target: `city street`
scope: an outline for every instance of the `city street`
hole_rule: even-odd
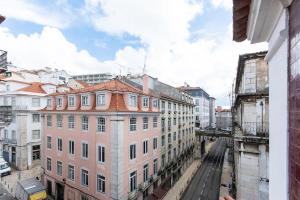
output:
[[[14,196],[13,198],[12,195],[7,191],[6,190],[0,183],[0,200],[15,200]]]
[[[218,200],[219,196],[220,181],[222,173],[222,167],[224,158],[224,154],[226,149],[226,144],[225,139],[219,138],[211,149],[192,180],[189,186],[182,196],[181,200]]]

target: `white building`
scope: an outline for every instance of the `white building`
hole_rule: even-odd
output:
[[[191,87],[187,84],[183,85],[185,86],[179,87],[180,90],[184,91],[193,97],[193,98],[195,105],[195,127],[197,127],[203,129],[208,128],[210,125],[210,98],[208,94],[202,88],[198,87]]]
[[[297,161],[300,150],[298,141],[299,135],[299,118],[297,106],[299,102],[299,71],[300,65],[299,60],[300,36],[300,28],[299,24],[300,12],[300,0],[284,0],[244,1],[234,1],[234,10],[233,14],[234,18],[234,35],[233,39],[239,42],[248,39],[251,43],[268,42],[269,51],[265,58],[269,66],[270,104],[270,199],[300,199],[299,186],[300,179],[296,172],[300,170],[299,162]]]
[[[79,80],[85,82],[89,84],[95,84],[105,82],[112,79],[114,76],[113,74],[107,73],[98,73],[96,74],[88,74],[74,75],[73,74],[72,79],[77,80]]]
[[[0,93],[0,106],[11,106],[13,119],[12,123],[0,130],[0,152],[3,153],[3,157],[19,170],[25,170],[40,164],[41,156],[41,117],[38,111],[46,106],[47,101],[45,97],[48,94],[55,91],[56,86],[52,84],[32,83],[23,83],[10,80],[6,80],[3,87],[11,89]]]
[[[215,101],[216,99],[214,97],[210,97],[209,106],[209,126],[212,128],[216,128],[216,117],[215,108],[216,110]]]

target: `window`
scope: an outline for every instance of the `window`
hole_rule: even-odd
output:
[[[146,130],[148,129],[148,117],[143,117],[143,129]]]
[[[164,146],[165,144],[165,136],[164,135],[162,136],[161,145]]]
[[[12,106],[16,106],[16,97],[11,97],[11,104]]]
[[[8,130],[6,128],[4,131],[4,138],[7,139],[8,137]]]
[[[62,107],[62,101],[63,101],[62,97],[58,97],[57,100],[57,105],[58,107]]]
[[[72,180],[73,182],[74,180],[74,166],[70,165],[68,165],[68,179]]]
[[[168,118],[168,128],[172,127],[171,126],[171,118]]]
[[[53,99],[49,98],[47,100],[47,107],[51,107],[52,105],[52,100]]]
[[[147,140],[143,142],[143,153],[146,154],[148,153],[148,141]]]
[[[131,160],[136,158],[136,144],[132,144],[131,146],[130,144],[130,158]]]
[[[158,100],[157,99],[153,99],[152,104],[154,108],[158,108]]]
[[[96,98],[97,106],[101,106],[105,105],[105,94],[97,94]]]
[[[88,171],[87,170],[81,169],[81,185],[86,186],[90,185],[89,184],[88,179]]]
[[[52,116],[51,115],[47,115],[47,126],[50,127],[52,126]]]
[[[47,158],[47,170],[50,171],[51,171],[51,158]]]
[[[47,148],[50,149],[51,149],[51,136],[47,136]]]
[[[176,132],[174,132],[173,135],[173,141],[176,141]]]
[[[148,181],[149,175],[149,165],[147,164],[143,166],[143,181],[146,182]]]
[[[137,172],[135,171],[131,173],[130,174],[130,192],[132,192],[136,190],[137,188]]]
[[[83,142],[82,145],[82,157],[84,158],[88,158],[88,144]]]
[[[40,158],[40,145],[35,145],[33,146],[32,147],[32,159],[35,160],[39,160]]]
[[[97,156],[98,162],[104,163],[105,161],[105,147],[101,145],[98,145],[98,149]]]
[[[176,157],[176,148],[174,148],[173,151],[173,157]]]
[[[157,117],[153,117],[153,128],[159,127],[158,126],[158,118]]]
[[[105,132],[105,118],[103,117],[98,117],[97,120],[97,131],[100,132]]]
[[[87,131],[88,129],[88,116],[82,116],[82,129],[83,131]]]
[[[63,118],[61,114],[57,114],[57,126],[58,128],[62,128],[62,122]]]
[[[89,104],[89,100],[88,95],[82,95],[81,98],[81,106],[88,106]]]
[[[88,196],[87,196],[83,194],[81,194],[81,200],[89,200]]]
[[[153,164],[153,173],[155,176],[158,172],[158,163],[157,159],[154,159]]]
[[[168,137],[168,143],[171,143],[171,134],[169,132]]]
[[[17,131],[13,130],[11,132],[11,139],[16,140],[16,132]]]
[[[10,91],[10,85],[6,85],[6,91]]]
[[[158,141],[157,143],[157,138],[153,138],[153,148],[154,150],[157,149],[157,145]]]
[[[35,123],[40,122],[40,115],[38,114],[32,114],[32,122]]]
[[[165,110],[165,101],[162,101],[161,108],[163,110]]]
[[[68,106],[71,107],[75,106],[75,97],[73,96],[69,96],[68,99]]]
[[[199,107],[196,107],[195,111],[198,112],[200,112]]]
[[[176,103],[174,103],[174,109],[176,112]]]
[[[75,120],[74,115],[69,115],[68,118],[68,128],[70,129],[74,129],[75,125]]]
[[[63,143],[62,145],[62,139],[61,138],[57,138],[57,149],[58,151],[62,151],[62,147]]]
[[[173,118],[173,125],[176,125],[176,118]]]
[[[168,110],[171,110],[171,103],[169,101],[168,106]]]
[[[40,130],[32,130],[32,138],[33,140],[38,139],[40,139]]]
[[[197,98],[195,102],[196,106],[199,106],[200,104],[200,100],[198,99]]]
[[[143,97],[143,106],[144,108],[148,108],[149,106],[149,98],[147,97]]]
[[[103,193],[105,193],[105,177],[101,175],[98,174],[97,177],[97,191]]]
[[[130,131],[136,131],[136,125],[137,119],[133,117],[131,118],[130,119]]]
[[[129,98],[129,106],[133,107],[137,107],[137,96],[135,95],[130,95]]]
[[[62,176],[62,162],[61,161],[57,161],[57,175]]]
[[[75,146],[75,142],[71,140],[69,142],[69,154],[74,155]]]
[[[32,107],[39,107],[40,105],[40,98],[32,98]]]

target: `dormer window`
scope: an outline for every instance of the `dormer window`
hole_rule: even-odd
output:
[[[47,101],[47,107],[51,107],[52,103],[52,99],[50,98],[48,98]]]
[[[68,99],[68,106],[71,107],[75,106],[75,97],[73,96],[69,96]]]
[[[96,98],[97,106],[104,106],[105,104],[105,94],[97,94]]]
[[[144,108],[148,108],[149,106],[149,98],[147,97],[143,97],[143,106]]]
[[[88,97],[90,96],[86,95],[82,95],[81,98],[81,105],[84,106],[88,106],[89,104],[89,98]]]
[[[129,98],[129,106],[133,107],[137,107],[137,95],[130,95]]]
[[[152,105],[154,108],[158,108],[158,100],[157,99],[153,99],[152,101]]]
[[[60,98],[57,98],[57,105],[58,107],[62,107],[62,101],[63,101],[62,97],[58,97]]]

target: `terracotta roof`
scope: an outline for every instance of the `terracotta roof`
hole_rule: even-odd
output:
[[[68,94],[72,94],[83,93],[94,92],[100,90],[118,91],[121,92],[131,92],[140,94],[144,94],[142,91],[120,80],[116,79],[115,80],[111,80],[107,82],[101,83],[87,87],[80,89],[75,90],[68,92],[62,93],[58,93],[52,94],[53,96],[57,95]]]
[[[84,87],[90,87],[91,85],[81,80],[74,80]]]
[[[233,0],[233,40],[237,42],[239,42],[244,41],[247,37],[247,28],[249,12],[250,10],[251,0]]]
[[[121,94],[119,94],[113,93],[111,97],[110,105],[107,111],[115,112],[114,111],[124,112],[128,111],[128,110],[124,101],[123,95]]]
[[[40,86],[44,85],[42,83],[34,82],[32,83],[28,86],[25,87],[18,90],[16,91],[30,92],[35,93],[39,93],[46,94],[46,93],[42,87]]]

